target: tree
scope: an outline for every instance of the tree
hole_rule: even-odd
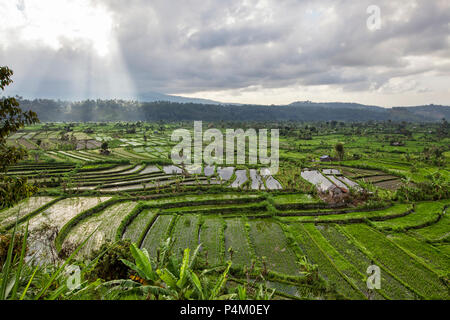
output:
[[[16,132],[24,126],[39,122],[39,120],[36,113],[30,110],[25,112],[20,108],[17,100],[12,97],[0,99],[0,208],[5,207],[10,207],[22,199],[31,195],[37,188],[27,183],[27,179],[7,175],[8,168],[24,158],[26,154],[26,150],[12,146],[7,146],[6,141],[7,137]],[[6,67],[0,67],[0,90],[4,91],[5,87],[12,83],[12,79],[13,71]]]
[[[343,160],[345,152],[343,143],[340,142],[335,145],[335,150],[338,156],[339,160]]]
[[[108,149],[109,146],[107,141],[105,141],[101,144],[101,148],[100,153],[103,155],[109,155],[110,153],[110,151]]]

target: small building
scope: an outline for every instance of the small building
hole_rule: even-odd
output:
[[[332,160],[332,158],[328,155],[324,155],[320,157],[320,161],[323,162],[331,162]]]

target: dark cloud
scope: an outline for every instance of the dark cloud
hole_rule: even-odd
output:
[[[429,1],[425,0],[409,1],[392,0],[370,1],[331,0],[315,1],[269,0],[190,0],[173,2],[165,0],[132,0],[128,1],[104,0],[91,3],[96,6],[105,5],[111,13],[114,21],[113,35],[117,51],[114,59],[120,60],[120,68],[107,58],[96,56],[88,45],[67,40],[63,48],[55,51],[46,47],[24,42],[0,46],[0,60],[9,63],[22,75],[17,86],[24,92],[50,96],[56,91],[62,95],[77,96],[111,94],[100,81],[111,81],[111,77],[121,77],[120,72],[125,72],[137,95],[150,91],[166,93],[188,93],[212,90],[241,89],[253,86],[264,88],[278,88],[296,85],[310,86],[329,85],[351,91],[363,91],[380,89],[394,78],[417,76],[433,73],[448,75],[450,48],[449,34],[450,2],[443,0]],[[366,25],[368,16],[366,8],[373,3],[381,8],[381,30],[369,31]],[[25,7],[26,3],[19,1],[17,6]],[[88,85],[79,85],[79,81],[88,81]],[[115,90],[114,81],[109,90]],[[120,78],[116,82],[120,88]]]

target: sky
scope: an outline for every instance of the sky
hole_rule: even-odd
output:
[[[4,94],[35,98],[55,98],[73,100],[92,98],[140,99],[152,92],[210,99],[225,102],[256,104],[287,104],[295,101],[334,102],[355,102],[386,107],[431,104],[450,105],[450,1],[446,0],[351,0],[127,0],[0,0],[0,65],[8,65],[14,72],[13,83]]]

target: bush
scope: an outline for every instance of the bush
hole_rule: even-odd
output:
[[[120,240],[114,244],[108,243],[103,244],[98,251],[94,252],[91,257],[95,258],[103,252],[106,251],[101,257],[98,261],[93,269],[89,274],[88,277],[94,280],[98,278],[108,281],[128,278],[129,269],[120,259],[125,259],[129,261],[133,261],[133,258],[131,254],[130,247],[131,243],[127,240]]]

